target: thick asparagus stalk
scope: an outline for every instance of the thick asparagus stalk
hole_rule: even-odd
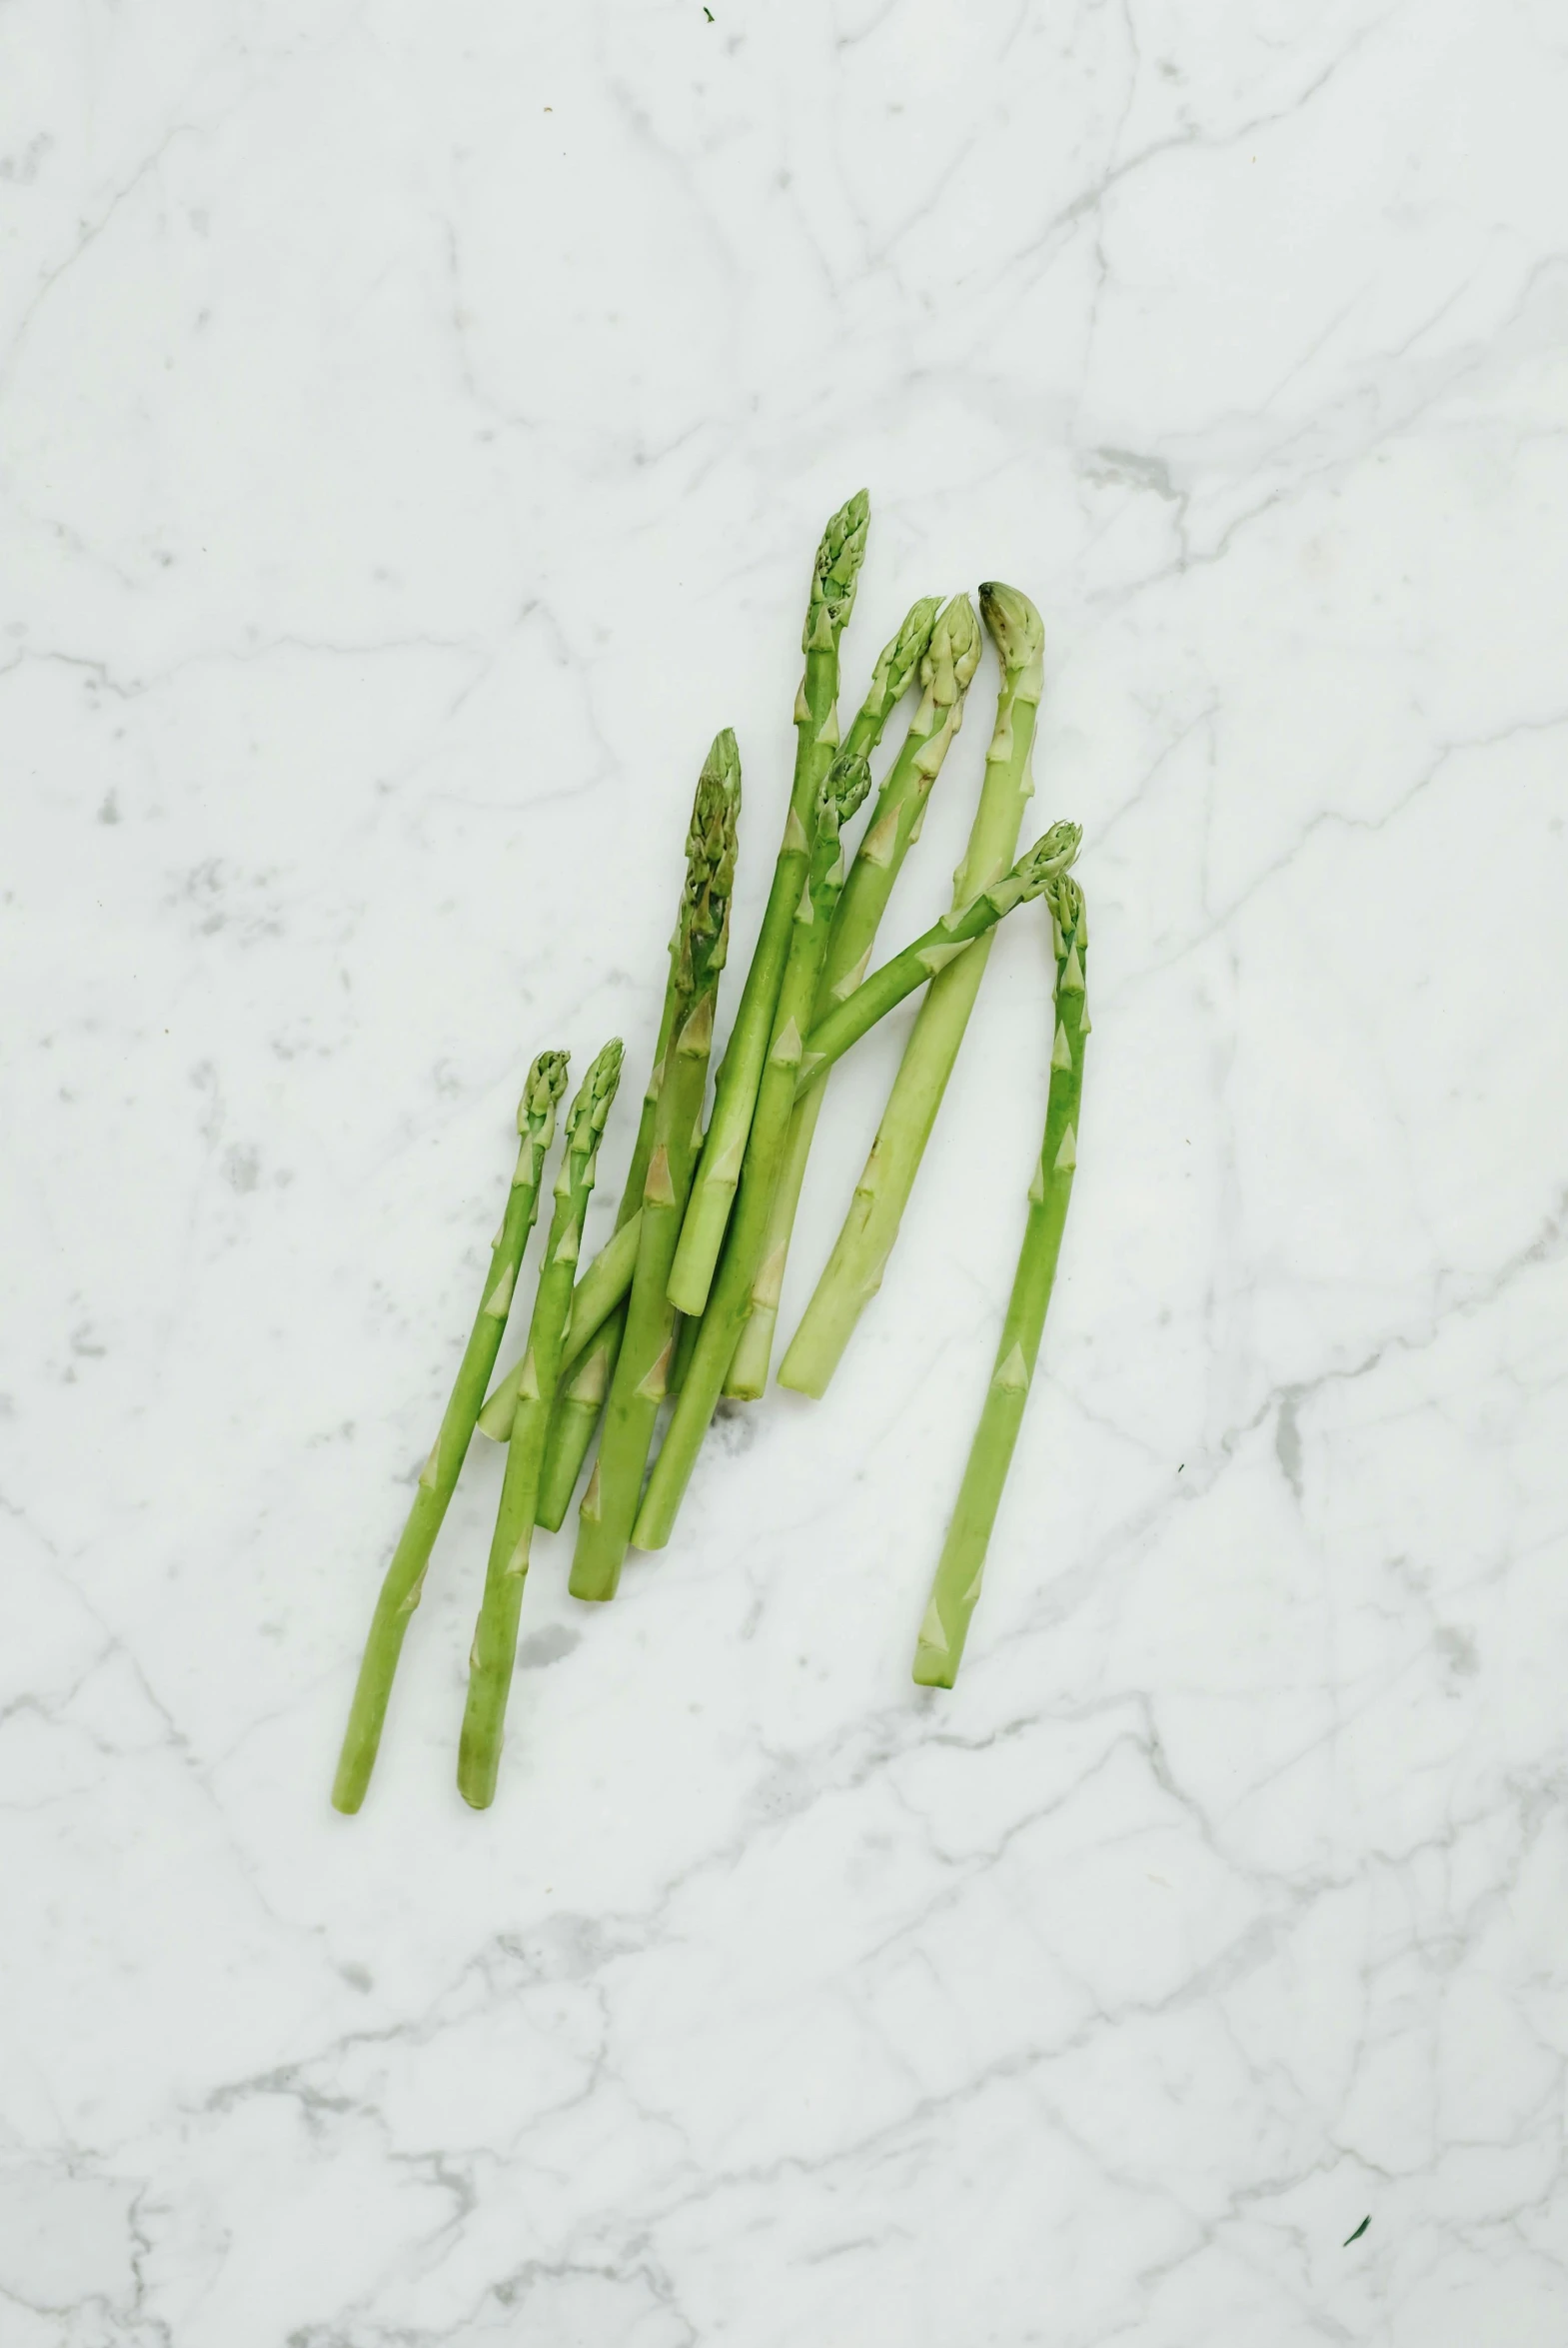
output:
[[[917,1641],[912,1678],[921,1685],[952,1687],[983,1575],[986,1551],[1028,1393],[1053,1283],[1076,1161],[1084,1042],[1090,1030],[1084,986],[1088,943],[1081,892],[1069,877],[1048,884],[1056,962],[1055,1033],[1043,1145],[1031,1186],[1024,1234],[995,1362]]]
[[[582,1504],[570,1588],[579,1597],[604,1600],[614,1596],[639,1501],[643,1474],[661,1401],[666,1391],[676,1315],[668,1294],[669,1277],[696,1163],[719,983],[728,942],[742,773],[734,736],[728,730],[717,737],[699,787],[677,953],[680,999],[657,1101],[653,1149],[644,1187],[637,1259],[622,1345],[610,1387],[600,1452]]]
[[[333,1806],[349,1814],[361,1807],[374,1767],[391,1690],[409,1621],[419,1602],[430,1555],[457,1482],[496,1356],[537,1206],[544,1163],[554,1135],[556,1107],[565,1089],[569,1055],[550,1051],[535,1060],[518,1113],[520,1148],[504,1217],[494,1242],[485,1288],[435,1444],[421,1472],[415,1498],[378,1597],[350,1711],[332,1793]]]
[[[624,1047],[615,1038],[599,1054],[567,1117],[565,1153],[555,1185],[553,1214],[533,1309],[495,1529],[471,1655],[469,1687],[460,1743],[457,1784],[465,1799],[476,1808],[486,1807],[494,1796],[545,1449],[562,1361],[562,1348],[588,1204],[594,1184],[599,1145],[620,1078]]]
[[[817,550],[803,635],[804,672],[794,708],[797,742],[789,809],[763,923],[717,1084],[714,1109],[669,1284],[670,1299],[684,1313],[704,1310],[739,1179],[790,940],[791,925],[810,854],[809,825],[819,786],[840,744],[836,709],[839,640],[850,615],[867,533],[868,501],[863,490],[850,499],[828,522]]]
[[[793,932],[776,1010],[774,1033],[757,1101],[734,1217],[682,1388],[631,1537],[640,1548],[664,1546],[718,1400],[746,1317],[764,1244],[802,1051],[802,1029],[815,999],[832,919],[845,880],[840,831],[870,787],[866,761],[845,754],[835,761],[821,787],[813,813],[813,847],[793,920]]]
[[[875,1140],[838,1238],[779,1372],[780,1383],[818,1397],[824,1390],[861,1312],[878,1287],[982,979],[991,944],[983,937],[931,981],[910,1037]],[[963,862],[956,876],[955,907],[965,906],[1005,873],[1013,857],[1025,802],[1032,794],[1030,754],[1042,684],[1043,628],[1035,608],[1018,590],[990,582],[980,588],[981,613],[999,655],[1002,670],[997,713],[978,807]]]
[[[961,723],[964,696],[978,664],[982,638],[969,598],[960,595],[934,620],[935,603],[916,605],[878,664],[877,675],[898,676],[898,658],[907,647],[915,657],[901,672],[906,681],[917,662],[922,697],[898,757],[881,788],[850,870],[831,930],[812,1018],[813,1025],[863,977],[879,923],[904,858],[918,835],[927,798]],[[785,1142],[767,1238],[747,1320],[725,1386],[727,1394],[754,1399],[765,1391],[785,1265],[806,1163],[824,1095],[819,1086],[795,1104]],[[875,738],[856,745],[852,726],[848,742],[869,751]]]
[[[796,1083],[796,1104],[810,1099],[833,1064],[891,1009],[946,968],[1017,906],[1035,899],[1075,861],[1081,839],[1079,827],[1066,821],[1051,826],[1009,873],[961,910],[952,910],[833,1007],[807,1038]]]

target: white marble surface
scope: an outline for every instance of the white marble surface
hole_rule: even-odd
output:
[[[1568,748],[1568,35],[1551,0],[1026,7],[1013,0],[557,6],[15,0],[0,12],[0,710],[5,1052],[0,2288],[4,2348],[1557,2348],[1568,2325],[1563,2139],[1568,2013],[1564,755]],[[912,1633],[991,1349],[1041,1110],[1043,952],[1025,918],[1002,941],[893,1270],[825,1408],[777,1397],[706,1456],[678,1543],[590,1618],[565,1595],[566,1542],[539,1550],[501,1803],[475,1818],[450,1782],[464,1661],[499,1457],[472,1464],[418,1617],[372,1802],[346,1823],[325,1794],[368,1606],[470,1312],[529,1054],[621,1031],[646,1056],[690,783],[714,727],[734,723],[748,764],[745,951],[783,809],[803,576],[822,515],[862,480],[875,506],[850,675],[913,596],[1000,575],[1034,593],[1050,630],[1036,809],[1086,824],[1096,1033],[1063,1279],[960,1688],[933,1701],[907,1684]],[[940,905],[988,731],[989,665],[894,916],[900,932]],[[882,1046],[824,1123],[796,1267],[824,1252],[892,1062]]]

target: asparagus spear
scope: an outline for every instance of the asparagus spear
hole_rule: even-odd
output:
[[[864,759],[843,754],[836,760],[820,788],[813,814],[813,844],[806,877],[793,918],[793,932],[776,1010],[773,1036],[759,1092],[736,1205],[723,1256],[666,1438],[654,1467],[632,1537],[640,1548],[658,1548],[666,1543],[747,1315],[767,1231],[802,1049],[801,1031],[816,995],[831,923],[845,879],[840,830],[869,790],[869,771]]]
[[[918,835],[927,797],[961,723],[964,696],[978,664],[982,638],[967,596],[951,601],[932,627],[935,603],[914,606],[897,641],[883,654],[878,673],[924,615],[924,646],[916,653],[922,697],[897,760],[883,784],[849,872],[829,937],[812,1020],[813,1025],[864,976],[877,928],[906,853]],[[725,1386],[727,1394],[754,1399],[765,1390],[786,1259],[807,1159],[824,1095],[819,1086],[794,1106],[786,1139],[767,1237],[747,1320]]]
[[[494,1796],[543,1461],[562,1360],[562,1348],[588,1204],[594,1184],[600,1141],[620,1079],[624,1046],[614,1038],[597,1057],[568,1114],[564,1158],[555,1183],[554,1208],[533,1309],[501,1495],[471,1656],[469,1686],[460,1744],[457,1784],[466,1801],[478,1809],[489,1805]]]
[[[587,1350],[626,1295],[636,1263],[640,1190],[630,1219],[620,1227],[592,1261],[574,1291],[565,1341],[567,1361],[574,1365]],[[500,1443],[510,1436],[524,1361],[521,1356],[495,1384],[478,1417],[479,1430]]]
[[[917,1640],[912,1677],[921,1685],[952,1687],[982,1579],[985,1555],[1032,1377],[1053,1282],[1075,1169],[1084,1043],[1090,1028],[1085,995],[1087,940],[1082,894],[1070,877],[1052,879],[1045,892],[1052,914],[1056,969],[1055,1032],[1043,1144],[1031,1186],[1024,1234],[994,1366]]]
[[[637,1260],[620,1354],[611,1382],[599,1457],[583,1500],[570,1587],[579,1598],[606,1599],[614,1596],[637,1508],[646,1459],[667,1380],[676,1316],[668,1294],[669,1276],[697,1159],[718,988],[728,942],[742,773],[734,736],[727,729],[716,739],[699,786],[676,957],[680,995],[657,1103],[652,1154],[644,1186]]]
[[[809,822],[820,783],[840,743],[837,718],[838,642],[850,615],[867,533],[868,500],[861,490],[830,518],[817,549],[802,640],[804,671],[794,708],[797,741],[789,810],[762,927],[717,1085],[714,1110],[669,1283],[670,1300],[684,1313],[703,1311],[739,1180],[790,937],[791,923],[809,861]]]
[[[838,1238],[779,1372],[780,1383],[817,1397],[824,1391],[855,1323],[880,1281],[989,958],[990,939],[983,938],[932,980],[904,1053],[881,1123]],[[1043,628],[1034,606],[1016,589],[989,582],[980,588],[981,614],[998,652],[1002,671],[997,712],[980,798],[963,863],[956,874],[955,907],[968,904],[1003,874],[1013,858],[1024,805],[1031,793],[1030,754],[1042,681]]]
[[[949,912],[831,1009],[807,1037],[796,1083],[796,1105],[811,1099],[832,1065],[894,1006],[947,967],[1019,904],[1034,900],[1075,861],[1081,838],[1079,827],[1066,821],[1051,826],[1001,881],[992,884],[965,908]]]
[[[575,1293],[556,1419],[551,1429],[541,1487],[539,1523],[556,1530],[565,1516],[616,1364],[625,1328],[624,1300],[635,1269],[642,1195],[653,1148],[658,1098],[682,991],[679,971],[680,917],[670,945],[670,969],[655,1055],[613,1238],[589,1267]],[[480,1413],[480,1429],[504,1441],[509,1434],[521,1363],[513,1364]],[[706,854],[696,824],[688,834],[689,882],[691,857]]]
[[[547,1051],[533,1063],[517,1118],[521,1144],[503,1221],[495,1239],[483,1296],[435,1443],[421,1472],[415,1498],[378,1597],[350,1711],[332,1793],[333,1806],[346,1813],[356,1812],[363,1802],[377,1755],[390,1693],[409,1621],[419,1602],[430,1557],[470,1443],[477,1414],[493,1367],[537,1206],[542,1171],[554,1135],[556,1107],[565,1090],[569,1055]]]

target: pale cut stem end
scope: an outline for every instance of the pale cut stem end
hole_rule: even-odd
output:
[[[916,1685],[934,1688],[951,1689],[956,1681],[956,1660],[948,1649],[936,1649],[922,1640],[916,1646],[911,1676]]]

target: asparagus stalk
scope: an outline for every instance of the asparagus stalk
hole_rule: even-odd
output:
[[[465,1799],[476,1808],[486,1807],[494,1797],[545,1450],[562,1361],[562,1350],[589,1199],[594,1185],[600,1142],[620,1078],[624,1046],[615,1038],[600,1052],[568,1114],[564,1157],[555,1184],[553,1214],[535,1299],[483,1597],[471,1652],[469,1686],[460,1744],[457,1784]]]
[[[676,1320],[667,1285],[697,1161],[719,982],[728,943],[742,774],[735,739],[727,729],[716,739],[699,786],[676,957],[680,994],[655,1114],[654,1146],[644,1186],[637,1259],[620,1353],[611,1381],[599,1456],[583,1500],[570,1587],[576,1596],[598,1600],[614,1596],[638,1505],[644,1468],[667,1378]]]
[[[536,1512],[536,1523],[551,1531],[559,1530],[572,1501],[581,1467],[601,1416],[625,1331],[625,1304],[618,1306],[585,1349],[564,1369],[549,1432]]]
[[[541,1484],[539,1523],[554,1531],[563,1522],[616,1365],[625,1328],[624,1302],[635,1269],[642,1194],[653,1150],[658,1098],[682,991],[679,969],[680,918],[670,944],[670,971],[652,1069],[613,1236],[579,1283],[566,1342],[564,1371]],[[509,1435],[521,1362],[514,1364],[485,1405],[479,1421],[482,1431],[504,1441]],[[688,839],[690,882],[690,856],[703,854],[694,818]]]
[[[992,942],[985,936],[933,978],[912,1031],[874,1143],[831,1255],[781,1366],[780,1383],[817,1397],[823,1392],[863,1308],[878,1287],[979,989]],[[1030,754],[1042,684],[1043,629],[1036,608],[1016,589],[989,582],[980,588],[981,614],[998,652],[1002,670],[997,712],[980,798],[965,856],[955,878],[955,907],[964,907],[1004,874],[1013,857],[1025,802],[1032,794]]]
[[[639,1548],[659,1548],[666,1543],[745,1321],[764,1245],[802,1052],[802,1029],[816,996],[831,923],[845,881],[840,831],[869,790],[869,771],[864,759],[841,754],[821,785],[813,815],[813,847],[793,919],[793,932],[777,1004],[773,1037],[760,1087],[734,1214],[720,1265],[664,1443],[654,1467],[632,1537]]]
[[[1075,861],[1082,835],[1076,824],[1061,822],[1051,826],[1001,881],[994,883],[963,909],[951,911],[886,963],[832,1009],[807,1038],[796,1083],[796,1105],[811,1099],[834,1063],[892,1008],[949,966],[1018,905],[1034,900]]]
[[[952,1687],[982,1580],[986,1551],[1029,1390],[1055,1273],[1076,1162],[1084,1042],[1090,1029],[1085,992],[1087,941],[1082,894],[1070,877],[1052,879],[1045,892],[1052,914],[1056,966],[1055,1031],[1043,1145],[1030,1188],[1025,1229],[994,1366],[917,1640],[912,1677],[921,1685]]]
[[[592,1261],[575,1289],[565,1340],[567,1362],[575,1366],[623,1300],[629,1288],[636,1261],[641,1193],[640,1188],[630,1215]],[[494,1386],[479,1415],[478,1426],[490,1438],[504,1443],[510,1436],[524,1362],[521,1356]]]
[[[341,1750],[332,1795],[334,1807],[351,1815],[361,1807],[375,1763],[391,1690],[409,1621],[420,1600],[429,1559],[470,1444],[478,1410],[494,1365],[530,1231],[536,1218],[542,1170],[554,1135],[556,1110],[566,1086],[569,1055],[547,1051],[534,1062],[518,1112],[519,1153],[503,1221],[495,1238],[485,1288],[438,1434],[420,1475],[415,1497],[376,1603]]]
[[[867,533],[868,499],[858,491],[828,522],[817,550],[802,641],[804,671],[794,708],[797,742],[788,814],[762,927],[717,1085],[714,1110],[669,1283],[670,1300],[686,1314],[703,1312],[733,1203],[772,1031],[794,916],[810,853],[809,821],[821,781],[840,745],[836,709],[839,640],[850,615]]]
[[[919,832],[927,798],[961,723],[964,696],[978,664],[982,635],[966,595],[950,601],[938,622],[933,601],[913,607],[898,638],[883,652],[876,675],[897,676],[900,655],[913,654],[900,673],[906,682],[917,664],[922,697],[897,759],[883,784],[848,875],[831,930],[812,1016],[813,1025],[863,977],[879,923],[903,861]],[[765,1390],[791,1232],[823,1093],[820,1086],[795,1104],[786,1138],[767,1237],[747,1320],[724,1389],[733,1396],[756,1398]]]

